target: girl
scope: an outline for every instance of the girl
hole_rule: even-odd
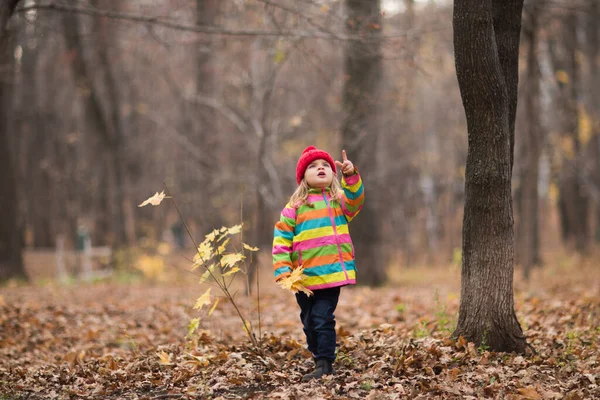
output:
[[[364,199],[364,192],[362,182],[357,170],[342,151],[342,162],[333,160],[329,153],[309,146],[303,152],[297,164],[296,175],[298,187],[283,210],[279,221],[274,225],[273,258],[275,280],[279,281],[289,276],[294,268],[303,267],[305,277],[301,284],[315,293],[312,297],[298,291],[296,298],[301,310],[300,316],[309,349],[312,353],[317,367],[314,371],[303,376],[302,381],[308,381],[334,372],[332,365],[335,359],[336,338],[334,312],[337,305],[341,286],[356,284],[356,272],[353,247],[347,224],[360,212]],[[336,177],[337,165],[343,172],[341,186]]]

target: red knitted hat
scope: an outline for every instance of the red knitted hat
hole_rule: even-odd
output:
[[[334,161],[330,154],[325,151],[320,150],[313,146],[309,146],[303,151],[301,156],[297,163],[296,174],[297,183],[300,184],[304,176],[305,171],[309,164],[315,160],[319,159],[323,159],[327,161],[330,165],[332,169],[334,174],[336,174],[336,166]]]

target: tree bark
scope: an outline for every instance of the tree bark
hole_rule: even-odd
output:
[[[539,166],[542,150],[543,134],[541,130],[540,97],[541,98],[540,84],[541,74],[537,55],[538,31],[539,27],[538,18],[539,10],[533,9],[528,13],[528,22],[524,29],[524,37],[528,43],[525,92],[525,118],[527,122],[521,139],[520,152],[523,167],[520,172],[520,182],[519,193],[517,197],[518,204],[517,244],[517,259],[523,268],[525,279],[529,279],[531,270],[536,260],[536,255],[540,253],[536,247],[540,245],[537,240],[539,225],[539,217],[538,213],[539,205],[538,188]]]
[[[12,279],[29,280],[23,264],[22,251],[22,229],[19,219],[19,207],[18,190],[16,178],[16,172],[11,153],[7,121],[10,110],[12,95],[11,81],[12,73],[13,55],[11,51],[8,23],[19,0],[9,0],[0,3],[0,142],[0,187],[3,193],[0,197],[0,208],[4,214],[0,228],[0,282]]]
[[[463,227],[463,256],[461,294],[458,324],[453,336],[461,336],[475,344],[487,346],[493,351],[524,353],[527,345],[514,310],[513,286],[514,240],[511,189],[511,181],[514,119],[516,106],[516,85],[518,81],[518,41],[523,0],[508,0],[500,6],[499,1],[485,0],[455,0],[453,18],[456,72],[468,126],[468,151],[466,167],[465,196]]]
[[[368,34],[372,37],[367,41],[352,41],[347,44],[345,59],[345,73],[346,77],[343,93],[343,102],[344,120],[341,127],[342,145],[349,157],[359,169],[367,191],[366,200],[359,217],[353,220],[350,229],[356,249],[356,258],[359,283],[374,286],[383,284],[387,278],[381,255],[380,241],[380,223],[377,200],[379,191],[378,178],[378,166],[376,153],[378,141],[378,125],[377,100],[382,79],[381,30],[380,0],[346,0],[347,15],[346,20],[346,29],[349,34]]]

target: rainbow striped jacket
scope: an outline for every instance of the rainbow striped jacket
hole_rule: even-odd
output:
[[[295,207],[289,204],[283,209],[279,221],[275,224],[272,254],[275,279],[277,281],[287,276],[298,266],[303,266],[305,278],[302,283],[307,289],[315,290],[347,285],[356,283],[356,272],[354,250],[347,224],[359,213],[364,201],[364,190],[361,178],[357,171],[354,175],[342,178],[343,195],[339,201],[330,202],[330,188],[310,189],[307,203]]]

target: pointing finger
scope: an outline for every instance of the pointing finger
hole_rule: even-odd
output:
[[[348,160],[346,153],[346,151],[344,150],[342,150],[342,157],[344,162]]]

